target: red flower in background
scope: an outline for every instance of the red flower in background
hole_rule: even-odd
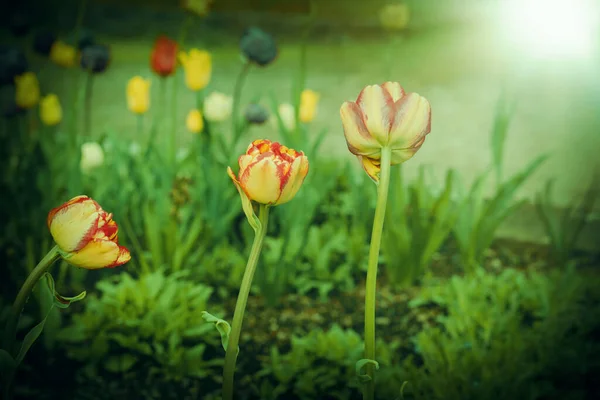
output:
[[[165,36],[159,36],[156,41],[152,52],[150,62],[152,70],[160,76],[165,77],[173,74],[176,68],[177,58],[177,49],[178,47],[176,42]]]

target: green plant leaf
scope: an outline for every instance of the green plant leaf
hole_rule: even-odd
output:
[[[218,331],[221,336],[221,342],[223,347],[225,351],[227,351],[229,336],[231,331],[231,327],[229,323],[224,320],[214,316],[206,311],[202,311],[202,317],[205,321],[209,323],[213,323],[215,327]],[[239,355],[239,346],[237,351]]]
[[[370,359],[362,359],[358,361],[357,361],[355,366],[356,374],[360,382],[363,383],[369,382],[372,378],[367,374],[362,374],[362,370],[367,364],[371,364],[374,365],[376,370],[380,369],[379,368],[379,364],[377,361]]]
[[[72,303],[83,300],[86,296],[87,292],[85,291],[81,292],[79,295],[71,297],[66,297],[59,294],[55,289],[55,283],[53,278],[50,273],[45,273],[44,277],[46,281],[48,289],[53,297],[53,305],[58,307],[64,309],[68,308]]]

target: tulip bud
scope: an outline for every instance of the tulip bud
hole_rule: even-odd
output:
[[[183,8],[200,16],[205,16],[208,14],[210,6],[213,0],[183,0],[182,4]]]
[[[131,257],[128,249],[118,244],[118,227],[111,214],[103,210],[98,203],[86,196],[78,196],[50,211],[47,218],[48,227],[53,238],[60,250],[61,256],[71,264],[80,268],[91,269],[110,268],[122,265],[129,261]]]
[[[93,169],[103,165],[104,161],[104,152],[102,148],[99,143],[93,142],[90,142],[82,144],[81,149],[81,156],[80,167],[83,173],[87,173]]]
[[[197,134],[203,131],[204,125],[202,115],[199,110],[195,109],[189,112],[186,121],[186,126],[189,132]]]
[[[405,93],[399,83],[393,82],[387,82],[382,85],[374,85],[365,87],[361,92],[355,102],[345,102],[341,107],[340,112],[345,136],[349,150],[360,159],[365,170],[374,181],[379,181],[381,150],[385,146],[392,150],[391,165],[399,164],[411,158],[420,148],[431,129],[431,111],[429,102],[423,97],[415,93]]]
[[[156,40],[151,55],[150,61],[151,69],[157,74],[162,77],[170,76],[175,72],[177,64],[177,50],[178,46],[176,42],[165,36],[159,36]]]
[[[379,16],[381,25],[384,29],[389,30],[400,30],[405,29],[409,22],[410,16],[409,8],[407,4],[398,3],[400,4],[389,4],[383,7],[380,11]]]
[[[281,120],[285,128],[289,131],[293,131],[296,127],[295,110],[292,104],[287,103],[283,103],[278,106],[278,113]]]
[[[63,67],[67,68],[72,67],[76,64],[77,58],[77,49],[59,40],[54,43],[51,48],[49,56],[50,60],[56,64]]]
[[[41,99],[40,104],[40,118],[43,123],[48,126],[52,126],[56,125],[60,123],[62,119],[62,110],[57,94],[49,94]]]
[[[309,89],[304,89],[301,94],[299,116],[300,121],[307,123],[314,121],[318,103],[320,98],[320,94],[314,91]]]
[[[10,84],[10,85],[14,84],[14,80],[16,76],[23,74],[28,70],[28,62],[23,52],[18,48],[10,46],[2,46],[0,49],[0,86],[6,85]]]
[[[277,46],[273,37],[269,34],[256,27],[252,27],[247,29],[241,39],[240,46],[243,54],[249,61],[261,66],[265,66],[274,61],[278,53]]]
[[[143,114],[147,112],[150,106],[150,87],[151,83],[150,80],[145,79],[140,76],[135,76],[128,81],[126,91],[128,107],[131,112],[138,114]]]
[[[82,51],[81,56],[81,67],[85,70],[87,70],[93,73],[99,73],[104,72],[107,68],[109,64],[110,60],[110,50],[108,46],[97,44],[86,46]]]
[[[214,122],[221,122],[227,120],[231,115],[232,111],[233,101],[232,97],[219,92],[213,92],[205,98],[203,109],[205,118],[209,121]]]
[[[238,159],[240,169],[237,178],[229,166],[228,173],[242,196],[246,196],[247,199],[268,205],[276,205],[283,204],[289,201],[295,196],[303,182],[309,170],[309,162],[304,153],[290,149],[278,143],[267,140],[255,140],[248,148],[246,153]]]
[[[25,109],[31,108],[38,104],[40,97],[40,91],[39,82],[36,76],[33,72],[27,72],[14,78],[15,82],[15,102],[18,107]]]
[[[180,51],[179,58],[185,72],[185,83],[188,88],[194,91],[198,91],[205,88],[208,84],[210,80],[212,71],[212,62],[210,53],[202,50],[195,49],[191,49],[189,54]]]
[[[49,31],[45,31],[43,30],[35,33],[33,40],[33,48],[35,52],[39,54],[44,56],[48,56],[51,50],[52,46],[56,40],[56,35]]]
[[[268,110],[259,104],[254,103],[248,105],[245,111],[245,118],[248,123],[252,124],[261,125],[266,122],[269,118],[269,114]]]

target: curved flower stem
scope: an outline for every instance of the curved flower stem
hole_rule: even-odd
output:
[[[40,279],[49,268],[60,256],[57,245],[46,254],[29,275],[21,288],[10,311],[4,333],[2,348],[12,354],[16,334],[16,330],[19,318],[24,306],[34,287]]]
[[[377,201],[372,232],[369,254],[365,298],[365,359],[375,360],[375,309],[376,297],[377,275],[379,252],[387,202],[390,177],[391,161],[391,148],[384,147],[381,152],[381,165],[380,176],[377,191]],[[363,395],[364,400],[374,400],[374,379],[375,365],[370,363],[365,366],[367,375],[371,378],[364,386]]]
[[[256,231],[254,240],[242,281],[234,313],[225,359],[223,375],[223,386],[222,388],[223,394],[222,400],[231,400],[233,397],[233,382],[238,349],[238,344],[245,310],[252,281],[260,254],[264,238],[266,236],[269,210],[267,205],[261,204],[259,214],[260,225]]]
[[[247,75],[250,69],[251,63],[248,61],[246,61],[236,79],[234,89],[232,111],[232,133],[233,137],[232,148],[235,147],[238,141],[241,134],[240,124],[238,119],[239,107],[242,89]]]
[[[10,310],[4,332],[2,344],[2,348],[9,353],[15,360],[19,351],[14,351],[17,327],[20,316],[26,302],[34,288],[43,275],[47,272],[50,267],[60,256],[57,245],[49,251],[31,272],[22,286]],[[11,398],[11,391],[12,383],[16,370],[8,372],[3,383],[3,398],[7,400]]]
[[[93,85],[94,75],[90,69],[87,73],[85,85],[84,112],[84,136],[89,139],[90,135],[91,125],[91,120],[92,106],[91,106],[93,91]]]

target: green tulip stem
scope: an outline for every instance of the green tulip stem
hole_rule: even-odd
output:
[[[87,73],[85,86],[84,105],[84,136],[88,139],[90,135],[91,123],[91,115],[92,109],[91,104],[93,92],[93,86],[94,74],[90,69]]]
[[[232,133],[233,137],[232,148],[236,146],[239,139],[241,135],[241,129],[238,117],[240,103],[242,90],[246,78],[252,64],[246,60],[236,79],[234,89],[232,111]]]
[[[143,130],[144,120],[144,116],[143,114],[139,114],[136,116],[137,122],[137,136],[138,138],[143,137]]]
[[[241,331],[244,314],[251,285],[263,243],[267,230],[269,210],[268,206],[261,203],[259,213],[260,225],[256,231],[249,257],[240,288],[236,304],[227,347],[223,375],[223,400],[231,400],[233,397],[233,384],[238,348],[239,339]]]
[[[378,261],[382,234],[387,202],[390,178],[391,160],[391,149],[385,146],[381,151],[381,167],[379,180],[377,190],[377,200],[369,252],[365,297],[365,349],[364,358],[370,360],[375,360],[375,321],[377,278]],[[364,385],[363,392],[363,400],[374,400],[375,396],[374,378],[375,366],[372,362],[365,365],[366,373],[370,378]]]
[[[2,348],[14,356],[13,349],[18,322],[21,313],[34,287],[37,283],[50,267],[60,256],[58,246],[55,246],[49,251],[31,272],[22,286],[9,313],[4,333]]]

